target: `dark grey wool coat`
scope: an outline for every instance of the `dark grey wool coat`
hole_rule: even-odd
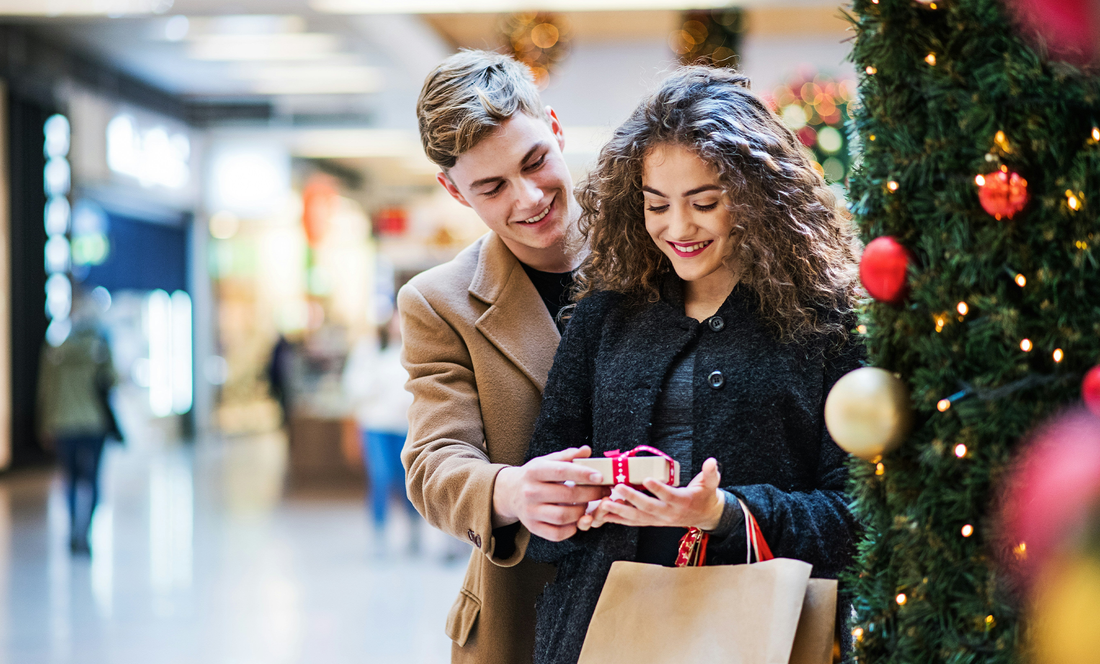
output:
[[[823,419],[824,400],[835,381],[862,362],[863,347],[854,336],[839,348],[825,340],[781,345],[757,316],[758,299],[748,287],[739,284],[714,316],[701,323],[684,315],[681,280],[670,277],[657,303],[633,305],[618,294],[602,292],[580,301],[557,351],[528,454],[528,459],[573,446],[592,445],[594,455],[649,443],[654,407],[664,379],[677,355],[695,342],[692,477],[700,472],[702,461],[713,456],[720,464],[723,488],[741,498],[757,519],[774,555],[811,562],[814,577],[835,578],[852,560],[856,528],[845,492],[847,455],[829,437]],[[635,558],[639,529],[610,524],[555,544],[533,536],[526,554],[529,558],[558,565],[557,581],[547,586],[537,604],[536,664],[576,662],[594,609],[613,561]],[[707,564],[745,563],[744,528],[736,528],[729,536],[709,542]]]

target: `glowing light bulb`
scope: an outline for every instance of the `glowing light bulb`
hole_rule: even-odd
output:
[[[929,53],[925,58],[926,63],[932,66],[936,66],[936,55],[933,53]]]
[[[985,624],[986,622],[987,627],[993,627],[995,624],[995,620],[994,616],[990,615],[987,615],[985,619]]]
[[[899,186],[898,182],[892,180],[887,183],[887,187],[891,192],[895,192],[898,190]]]
[[[867,328],[866,326],[861,324],[857,326],[857,330],[859,334],[866,334],[867,332]]]
[[[970,524],[966,524],[961,528],[961,533],[964,538],[969,538],[973,534],[974,530],[973,526]]]
[[[885,471],[884,464],[880,462],[876,464],[876,470],[875,474],[878,476],[883,476]]]
[[[876,139],[876,135],[872,134],[869,136],[869,140],[871,141],[875,141]]]
[[[961,458],[965,457],[967,450],[968,452],[966,445],[961,443],[955,446],[954,451],[956,457]]]
[[[1018,286],[1022,287],[1026,286],[1027,281],[1026,277],[1022,274],[1017,274],[1015,277],[1015,282]]]
[[[1027,556],[1027,549],[1026,542],[1022,542],[1013,548],[1013,551],[1017,558],[1021,559],[1025,559]]]
[[[1032,342],[1028,339],[1024,338],[1020,343],[1020,348],[1025,352],[1030,352],[1033,346]]]
[[[951,405],[950,400],[945,398],[938,401],[937,404],[937,409],[941,412],[945,412],[950,409]]]
[[[929,8],[933,10],[937,9],[938,7],[936,3],[934,2],[929,4]]]
[[[1007,165],[1003,165],[1003,163],[1000,167],[1000,169],[1001,171],[1007,173],[1008,171],[1008,169]]]
[[[959,314],[963,316],[967,315],[969,310],[968,306],[966,302],[962,301],[963,302],[959,302],[956,308]]]
[[[980,174],[975,177],[975,181],[978,186],[983,186],[987,183],[983,175]]]
[[[896,597],[896,603],[900,606],[906,604],[907,600],[907,596],[903,593],[899,593]]]
[[[1062,349],[1058,348],[1053,351],[1052,357],[1055,363],[1060,363],[1064,358],[1064,353]]]
[[[1096,127],[1093,127],[1091,134],[1093,141],[1100,141],[1100,128]]]
[[[1079,198],[1070,190],[1066,190],[1066,196],[1068,205],[1071,210],[1076,211],[1081,208],[1081,203]]]
[[[942,332],[943,329],[946,323],[946,318],[943,316],[936,316],[935,321],[936,333]]]
[[[862,627],[857,627],[852,630],[852,634],[853,638],[857,641],[861,641],[864,635],[864,631]]]
[[[873,75],[877,73],[877,69],[873,66],[868,66],[865,68],[865,72],[869,75]]]

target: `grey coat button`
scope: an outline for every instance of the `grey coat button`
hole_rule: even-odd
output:
[[[711,330],[715,332],[719,332],[723,330],[725,325],[724,320],[718,316],[714,316],[709,319],[709,326]]]
[[[708,382],[713,389],[719,389],[723,387],[725,380],[724,376],[721,371],[716,370],[708,375]]]

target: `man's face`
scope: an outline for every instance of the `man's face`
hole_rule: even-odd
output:
[[[472,208],[492,231],[497,233],[519,260],[533,267],[550,271],[567,271],[572,265],[559,265],[576,212],[576,204],[573,198],[571,177],[562,156],[564,136],[555,113],[547,108],[549,122],[519,112],[510,118],[488,137],[459,157],[447,174],[440,173],[436,178],[457,201]]]

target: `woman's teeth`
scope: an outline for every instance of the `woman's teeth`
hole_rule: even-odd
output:
[[[705,241],[690,245],[673,244],[678,250],[684,253],[693,253],[702,249],[709,245],[713,241]]]
[[[552,206],[549,206],[539,214],[531,218],[524,220],[520,223],[530,224],[535,223],[542,220],[549,212]]]

